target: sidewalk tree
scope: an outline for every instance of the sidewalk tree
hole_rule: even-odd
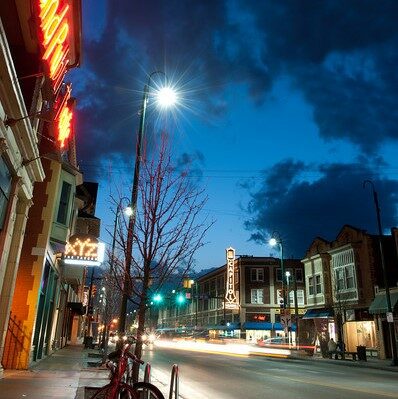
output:
[[[135,347],[135,355],[141,358],[142,352],[142,342],[141,337],[144,333],[147,304],[155,294],[161,292],[162,285],[178,270],[183,267],[185,275],[193,264],[195,252],[204,245],[204,236],[213,223],[203,212],[207,199],[203,188],[198,187],[196,182],[189,177],[189,164],[182,169],[174,167],[171,155],[171,147],[167,137],[164,133],[159,140],[158,146],[152,151],[151,157],[142,159],[136,219],[133,235],[133,258],[130,267],[126,268],[124,264],[128,229],[128,218],[121,216],[116,240],[120,254],[125,255],[114,260],[115,280],[121,290],[127,289],[129,299],[137,309],[138,329],[137,333],[138,341]],[[131,271],[127,277],[128,287],[123,287],[120,281],[126,281],[126,270]],[[138,366],[134,372],[138,376]],[[120,204],[120,198],[114,204]]]

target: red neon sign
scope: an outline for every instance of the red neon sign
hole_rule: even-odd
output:
[[[74,99],[71,98],[71,83],[67,84],[63,84],[58,93],[57,99],[54,107],[55,111],[54,119],[57,138],[61,149],[64,148],[67,140],[70,136],[72,131],[73,111]]]
[[[61,5],[59,0],[39,0],[39,12],[41,39],[41,43],[43,51],[42,59],[44,60],[47,67],[50,78],[53,83],[53,87],[55,91],[59,88],[67,67],[69,60],[69,45],[68,40],[69,26],[68,17],[69,5],[65,4],[63,0]]]
[[[65,104],[59,115],[59,118],[57,122],[58,132],[58,141],[60,145],[61,150],[62,149],[66,146],[65,145],[66,140],[70,137],[72,129],[72,123],[73,113],[69,106],[68,105],[69,101],[67,104]]]

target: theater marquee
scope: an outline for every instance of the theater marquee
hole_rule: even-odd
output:
[[[232,247],[226,248],[227,266],[226,291],[225,300],[225,309],[235,309],[239,308],[238,300],[236,295],[235,288],[235,269],[234,265],[235,257],[235,251]]]

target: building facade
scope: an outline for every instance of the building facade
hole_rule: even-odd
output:
[[[282,273],[280,259],[268,257],[240,256],[225,265],[197,278],[183,294],[188,298],[184,304],[179,304],[176,299],[182,292],[176,292],[159,310],[158,328],[166,332],[168,329],[205,330],[214,338],[225,336],[245,339],[252,342],[274,336],[284,336],[291,332],[294,340],[295,334],[295,328],[294,317],[296,313],[299,315],[304,313],[305,300],[304,277],[304,268],[300,261],[295,259],[284,259],[284,270],[290,272],[291,278],[288,285],[286,279],[282,285]],[[286,313],[292,314],[285,325],[280,309],[286,309]],[[285,307],[281,302],[283,298],[284,291],[286,300]],[[231,274],[233,270],[233,289],[231,290]],[[295,302],[297,297],[297,307]]]
[[[380,345],[383,327],[376,320],[369,310],[378,289],[384,287],[378,237],[369,234],[362,230],[346,225],[341,230],[334,241],[329,242],[320,238],[316,238],[311,245],[302,261],[305,268],[307,310],[302,321],[302,340],[308,343],[317,343],[321,346],[321,350],[326,351],[327,342],[330,337],[343,341],[347,351],[355,351],[359,345],[378,350],[380,357],[390,356],[384,345]],[[390,282],[395,286],[398,279],[397,256],[395,243],[393,237],[382,236],[382,240],[386,262],[387,273]]]
[[[0,224],[1,267],[0,272],[0,356],[3,368],[24,368],[81,335],[83,291],[85,272],[83,265],[66,266],[62,259],[66,244],[76,229],[79,209],[84,209],[86,199],[79,195],[78,187],[82,187],[83,178],[76,161],[76,149],[73,134],[73,116],[74,100],[71,96],[71,84],[63,80],[68,70],[79,65],[81,46],[81,0],[35,1],[3,0],[0,5],[0,136],[1,150],[0,171],[1,179]],[[93,223],[90,219],[89,228],[93,231]]]

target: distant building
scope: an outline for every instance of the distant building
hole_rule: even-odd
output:
[[[281,321],[282,279],[280,259],[269,257],[239,256],[229,264],[224,265],[201,276],[186,290],[180,289],[188,299],[184,304],[180,304],[175,300],[179,292],[170,297],[169,302],[159,310],[158,326],[162,331],[177,330],[205,330],[213,337],[228,336],[253,341],[262,338],[286,334],[288,328]],[[304,270],[302,263],[296,259],[284,259],[284,265],[285,271],[289,271],[292,277],[288,288],[285,284],[287,302],[286,306],[294,317],[296,307],[294,301],[296,291],[298,314],[303,314],[305,303]],[[233,288],[228,284],[231,277],[227,270],[233,270],[234,279]],[[289,324],[294,336],[295,325]]]

